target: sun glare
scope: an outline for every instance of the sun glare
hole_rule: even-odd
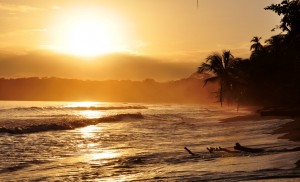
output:
[[[88,102],[72,102],[65,105],[64,107],[69,108],[67,107],[72,107],[70,108],[75,107],[95,107],[102,104],[100,103],[102,102],[90,102],[86,101]]]
[[[88,119],[94,119],[103,117],[105,114],[105,113],[101,111],[97,111],[91,110],[93,111],[89,110],[85,110],[87,111],[80,111],[79,114],[81,116]]]
[[[54,48],[61,52],[67,53],[69,54],[87,57],[96,56],[116,52],[125,52],[129,49],[128,44],[128,35],[126,32],[126,28],[121,20],[109,13],[98,10],[88,9],[83,10],[81,9],[79,10],[74,10],[64,14],[59,22],[54,25],[56,27],[55,35],[53,35],[55,41]]]

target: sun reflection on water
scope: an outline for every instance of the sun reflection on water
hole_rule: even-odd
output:
[[[95,119],[103,117],[105,113],[103,110],[102,112],[100,107],[105,103],[99,102],[72,102],[67,104],[63,107],[68,108],[73,108],[75,113],[75,115],[89,119]]]
[[[94,136],[95,136],[96,133],[101,131],[101,128],[97,126],[93,125],[88,126],[83,128],[80,128],[80,132],[84,138],[90,138]]]
[[[94,153],[86,154],[85,157],[91,160],[109,159],[115,158],[119,156],[121,156],[119,155],[121,154],[116,151],[109,150],[105,151],[101,150],[103,151],[95,151]]]
[[[98,106],[102,104],[101,102],[73,102],[68,104],[64,107],[94,107]]]
[[[83,110],[85,111],[80,111],[79,114],[81,116],[88,119],[95,119],[103,117],[105,113],[103,111],[87,110]]]

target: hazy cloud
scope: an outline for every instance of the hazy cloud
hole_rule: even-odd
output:
[[[51,76],[67,78],[102,80],[143,80],[147,78],[152,78],[158,81],[162,81],[175,80],[188,77],[197,70],[198,63],[187,61],[177,62],[164,60],[155,58],[129,54],[119,54],[103,56],[93,59],[87,59],[45,52],[36,52],[22,55],[6,55],[5,57],[0,55],[0,77],[24,77],[35,76],[40,77]]]
[[[62,9],[60,8],[62,7],[55,5],[51,7],[51,9],[56,10]]]
[[[19,12],[23,12],[36,11],[41,10],[40,8],[24,5],[9,4],[7,3],[0,3],[0,10],[5,11]]]
[[[45,32],[49,30],[42,28],[40,29],[31,29],[28,31],[39,32]]]

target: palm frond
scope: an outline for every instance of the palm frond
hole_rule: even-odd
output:
[[[262,38],[263,37],[254,36],[251,41],[251,42],[258,43]]]
[[[215,77],[211,77],[204,80],[204,84],[203,87],[209,82],[213,82],[211,83],[218,81],[220,78],[217,76],[213,76]]]
[[[212,69],[211,71],[212,71],[217,74],[221,72],[222,72],[222,71],[224,68],[222,62],[222,57],[218,54],[215,54],[211,55],[206,58],[206,62],[211,65]]]
[[[212,69],[211,65],[206,63],[202,63],[200,67],[198,67],[198,71],[197,72],[201,74],[202,73],[212,71]]]
[[[256,46],[257,48],[256,44],[252,44],[250,47],[250,52],[252,50],[256,50]]]
[[[224,50],[222,56],[224,64],[224,69],[226,69],[230,60],[234,58],[230,51],[226,50]]]

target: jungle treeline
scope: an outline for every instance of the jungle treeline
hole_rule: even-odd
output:
[[[253,37],[251,41],[252,44],[250,48],[251,54],[249,58],[245,59],[234,57],[229,50],[225,50],[221,54],[217,53],[213,53],[206,58],[206,62],[202,63],[198,69],[198,73],[208,73],[212,75],[205,80],[204,84],[211,82],[215,82],[219,84],[219,89],[216,93],[217,100],[222,104],[225,102],[231,103],[244,104],[279,105],[292,106],[296,105],[299,106],[300,100],[300,0],[283,0],[281,3],[268,6],[264,9],[272,11],[281,17],[280,24],[274,27],[281,32],[269,38],[262,42],[262,38],[258,36]]]

